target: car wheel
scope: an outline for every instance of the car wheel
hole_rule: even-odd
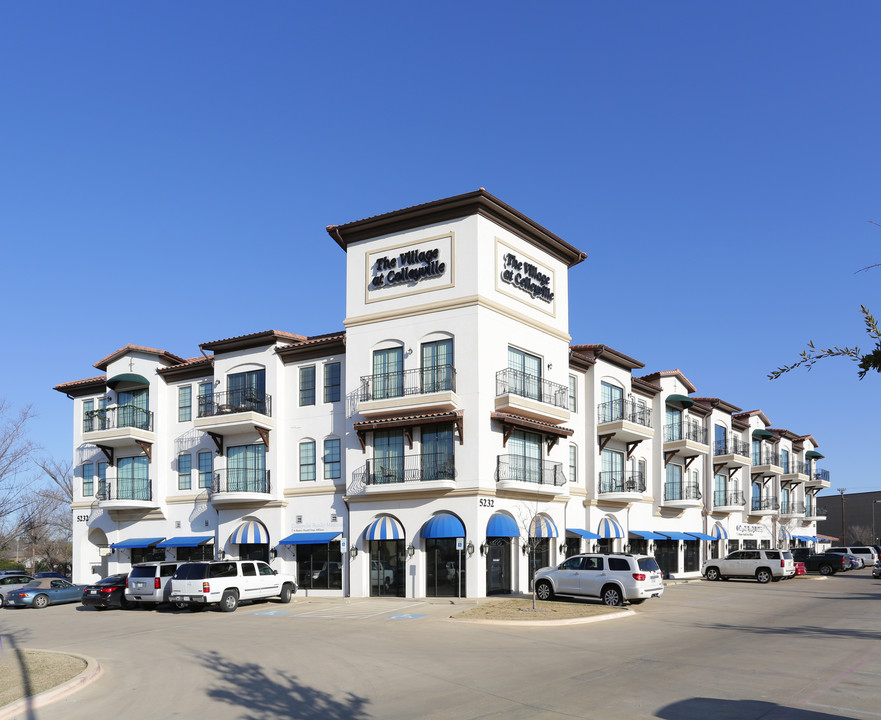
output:
[[[761,568],[756,571],[755,577],[757,581],[761,584],[765,584],[771,581],[772,577],[770,570],[766,568]]]
[[[4,598],[1,592],[0,595],[0,607],[1,609],[4,605]]]
[[[720,572],[719,574],[718,568],[714,567],[708,567],[705,575],[707,580],[712,581],[717,581],[721,579]]]
[[[232,590],[224,592],[220,601],[220,609],[224,612],[234,612],[238,606],[239,602],[238,596],[236,592]]]
[[[35,597],[32,604],[34,608],[42,609],[49,605],[49,599],[47,595],[40,594]]]
[[[554,591],[550,583],[546,581],[541,581],[536,584],[536,595],[539,600],[546,601],[552,600],[554,596]]]
[[[819,573],[822,575],[833,575],[833,569],[830,564],[824,564],[819,567]]]
[[[137,609],[137,602],[128,600],[124,595],[120,599],[120,609],[125,610]]]
[[[186,610],[188,607],[188,603],[184,602],[172,602],[171,605],[177,610]]]
[[[608,585],[603,588],[601,596],[603,604],[610,606],[621,606],[623,603],[623,597],[619,588],[614,585]]]
[[[281,592],[279,597],[281,602],[286,604],[291,602],[292,594],[292,588],[289,583],[285,583],[282,587]]]

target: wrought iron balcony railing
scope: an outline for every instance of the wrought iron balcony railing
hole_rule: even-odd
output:
[[[632,400],[619,399],[600,404],[597,409],[598,423],[605,423],[623,420],[648,428],[652,428],[651,409],[644,404],[639,404]]]
[[[598,490],[598,494],[633,492],[637,492],[641,493],[645,492],[646,486],[645,479],[642,472],[636,471],[630,471],[617,470],[613,471],[602,471],[599,473]]]
[[[100,501],[122,500],[141,501],[152,501],[152,483],[150,479],[143,479],[121,478],[116,480],[115,490],[112,482],[107,480],[98,482],[98,488],[95,496]]]
[[[85,413],[84,417],[83,432],[91,432],[112,429],[133,428],[148,431],[153,431],[153,413],[132,405],[124,405],[120,406],[98,409]]]
[[[424,454],[414,454],[368,461],[366,465],[352,472],[353,486],[368,485],[376,485],[441,480],[453,480],[456,476],[454,453],[426,453]]]
[[[664,428],[665,434],[665,442],[670,442],[682,440],[688,440],[703,444],[707,444],[707,429],[697,422],[684,422],[676,423],[666,424]]]
[[[264,393],[258,393],[254,389],[245,389],[216,392],[198,398],[198,417],[207,417],[242,412],[253,411],[266,416],[271,416],[271,396]]]
[[[780,456],[778,451],[767,448],[762,448],[760,452],[752,452],[752,462],[753,466],[762,466],[767,465],[780,466]]]
[[[544,485],[562,486],[566,483],[562,463],[547,461],[519,455],[500,455],[497,459],[497,481],[512,480]]]
[[[357,398],[361,402],[450,391],[456,392],[456,371],[452,365],[440,365],[393,372],[381,373],[361,377],[361,386]]]
[[[209,490],[210,494],[221,493],[261,493],[266,494],[270,493],[270,471],[250,468],[227,468],[219,470],[215,470],[212,484]]]
[[[824,507],[817,507],[806,504],[805,512],[805,516],[809,518],[820,517],[826,517],[827,513],[827,509]]]
[[[732,492],[720,491],[714,491],[714,507],[725,506],[737,506],[741,507],[745,505],[745,498],[743,492],[737,491]]]
[[[831,482],[830,477],[830,472],[827,470],[818,468],[814,470],[813,480],[818,481]]]
[[[699,500],[703,498],[698,484],[694,483],[675,483],[667,482],[664,486],[664,501],[694,500]]]
[[[540,377],[515,370],[509,368],[496,373],[496,396],[511,394],[538,401],[564,409],[568,409],[568,399],[569,387],[545,380]]]
[[[778,499],[775,495],[762,498],[753,498],[751,501],[751,511],[764,511],[769,510],[778,511],[780,507]]]
[[[805,503],[790,501],[781,503],[780,508],[780,513],[785,515],[794,514],[805,514]]]
[[[737,436],[732,434],[727,437],[725,441],[717,440],[714,444],[714,455],[718,456],[725,455],[736,455],[748,458],[750,457],[750,445]]]

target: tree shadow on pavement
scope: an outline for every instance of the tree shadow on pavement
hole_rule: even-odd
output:
[[[691,698],[670,704],[658,710],[655,717],[665,720],[706,720],[710,718],[717,720],[839,720],[842,716],[798,708],[788,707],[769,702],[746,700],[732,700],[713,698]]]
[[[240,716],[248,720],[274,720],[278,718],[288,718],[292,720],[369,720],[370,716],[365,709],[370,700],[348,692],[343,698],[337,698],[326,692],[301,684],[295,675],[279,669],[267,671],[260,665],[253,663],[238,663],[227,659],[216,652],[195,655],[203,666],[217,673],[221,682],[205,690],[208,697],[228,704],[240,706],[245,712]]]
[[[31,633],[21,630],[14,632],[0,633],[0,657],[5,658],[11,655],[15,671],[20,678],[25,706],[16,717],[24,718],[28,720],[35,718],[33,703],[34,694],[22,644]],[[2,679],[7,684],[15,681],[9,676]],[[11,612],[7,608],[4,612]]]
[[[838,628],[814,626],[756,626],[732,625],[717,623],[703,623],[699,626],[707,629],[728,630],[757,634],[782,635],[791,637],[800,636],[824,636],[869,640],[881,640],[881,633],[869,630],[863,630],[851,627],[844,627]]]

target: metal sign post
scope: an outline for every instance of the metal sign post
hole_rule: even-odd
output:
[[[461,599],[461,567],[462,553],[464,546],[464,538],[456,538],[457,560],[458,565],[457,569],[458,587],[458,599]]]

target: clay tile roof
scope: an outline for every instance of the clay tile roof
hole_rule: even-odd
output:
[[[760,418],[766,427],[770,426],[770,421],[764,413],[759,409],[743,412],[734,415],[735,418],[742,419],[746,419],[750,417],[756,416]]]
[[[161,375],[169,374],[178,371],[198,367],[202,365],[209,366],[213,366],[213,358],[200,355],[183,361],[177,365],[159,369],[158,372]]]
[[[629,370],[643,368],[645,364],[604,344],[582,344],[570,346],[570,351],[574,351],[589,356],[607,361]]]
[[[129,343],[94,364],[95,367],[101,370],[106,370],[110,363],[131,352],[137,352],[156,355],[161,359],[174,364],[183,362],[182,358],[166,351],[149,347],[136,345]]]
[[[226,351],[270,345],[280,342],[300,342],[306,340],[306,336],[275,330],[268,330],[201,343],[199,347],[203,350]]]
[[[95,377],[67,382],[56,385],[53,389],[65,393],[88,386],[92,386],[103,385],[106,381],[107,376],[106,375],[95,376]]]
[[[718,398],[700,397],[691,397],[696,402],[712,408],[717,408],[725,412],[733,414],[741,411],[742,409]]]
[[[685,385],[689,393],[692,393],[696,391],[695,387],[679,369],[674,369],[676,370],[660,371],[642,376],[640,379],[646,380],[650,382],[658,380],[665,377],[676,377]]]

